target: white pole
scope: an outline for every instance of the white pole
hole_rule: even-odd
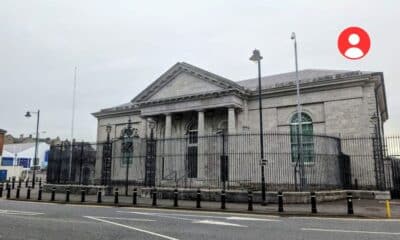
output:
[[[72,161],[73,147],[72,145],[74,137],[74,127],[75,113],[75,109],[76,99],[75,101],[76,95],[76,91],[77,73],[77,67],[75,67],[74,72],[73,92],[72,105],[72,110],[71,129],[71,146],[70,150],[69,167],[69,181],[71,181],[72,165]]]

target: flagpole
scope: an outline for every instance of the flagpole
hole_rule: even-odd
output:
[[[72,109],[71,128],[71,146],[70,150],[69,167],[69,180],[70,182],[72,178],[71,173],[72,175],[72,163],[73,147],[74,131],[75,112],[76,98],[76,91],[77,73],[77,68],[75,65],[74,72],[73,90],[72,105]]]

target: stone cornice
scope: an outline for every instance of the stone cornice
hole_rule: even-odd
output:
[[[194,100],[210,98],[214,98],[224,96],[231,95],[236,96],[242,98],[247,98],[247,94],[242,93],[244,92],[239,91],[236,89],[227,89],[225,90],[221,90],[217,91],[200,93],[201,94],[184,95],[173,97],[161,99],[149,100],[151,101],[136,102],[137,106],[139,107],[156,105],[160,105],[168,103],[182,102],[183,101]]]
[[[301,92],[310,92],[318,90],[328,90],[347,87],[355,86],[359,86],[365,84],[365,82],[371,80],[371,74],[362,74],[364,75],[359,75],[351,77],[344,78],[324,79],[317,79],[313,81],[303,82],[300,83]],[[293,81],[285,84],[279,85],[275,87],[268,88],[262,89],[262,95],[270,97],[280,96],[295,92],[296,90],[296,83]],[[258,91],[255,90],[250,92],[250,98],[254,98],[258,96]]]
[[[112,116],[114,117],[130,115],[140,115],[140,110],[135,107],[136,108],[130,107],[129,108],[121,109],[105,109],[98,112],[92,113],[93,116],[99,119],[100,119],[104,117],[108,117]]]

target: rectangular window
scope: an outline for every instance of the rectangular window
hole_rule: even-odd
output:
[[[133,143],[131,139],[127,139],[122,142],[122,153],[121,164],[122,166],[126,166],[127,162],[130,164],[132,164],[133,160]],[[128,161],[129,158],[129,163]]]
[[[198,142],[198,131],[196,130],[189,130],[188,136],[189,138],[189,144],[197,144]]]
[[[187,157],[188,169],[188,178],[197,178],[197,167],[198,161],[197,146],[189,146],[188,149]]]

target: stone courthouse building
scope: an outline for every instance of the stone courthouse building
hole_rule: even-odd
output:
[[[201,136],[215,136],[222,131],[228,136],[248,135],[259,132],[258,79],[228,79],[186,63],[180,62],[173,66],[129,102],[92,113],[98,119],[97,142],[104,142],[107,138],[106,126],[111,126],[111,139],[118,139],[130,119],[132,126],[140,138],[148,138],[150,133],[149,121],[155,121],[155,139],[164,139],[163,145],[159,142],[157,146],[157,169],[156,178],[159,183],[171,176],[188,179],[195,182],[204,181],[212,171],[208,153],[214,153],[221,144],[216,142],[212,144],[200,141]],[[299,70],[299,77],[301,85],[302,123],[305,134],[337,137],[352,136],[367,136],[378,133],[383,135],[383,124],[388,118],[383,72],[348,71],[315,69]],[[263,131],[267,133],[291,133],[297,124],[296,111],[296,85],[294,72],[262,77]],[[240,161],[228,168],[231,178],[237,177],[251,182],[259,179],[259,157],[255,156],[249,161],[242,157]],[[255,153],[259,151],[259,135],[242,140],[228,139],[227,154],[242,151],[230,157],[232,165],[241,153]],[[267,163],[267,182],[273,181],[277,174],[288,176],[279,178],[285,183],[293,178],[292,159],[287,166],[274,169],[269,164],[278,164],[278,160]],[[340,150],[346,153],[346,149],[336,149],[333,142],[329,138],[321,141],[330,147],[321,147],[314,139],[304,146],[321,155],[327,154],[338,155]],[[266,140],[265,146],[267,154],[274,152],[279,144],[282,153],[293,153],[293,140],[289,136],[288,141],[280,145],[280,140]],[[138,160],[139,164],[134,161],[129,172],[129,179],[140,180],[144,178],[144,160]],[[114,161],[111,179],[116,180],[126,179],[123,162]],[[195,161],[184,156],[180,157],[174,155],[190,151],[189,146],[197,146]],[[171,141],[166,143],[165,139],[180,139],[189,138],[195,136],[196,140],[187,140],[185,147]],[[331,174],[324,168],[326,179],[335,184],[340,177]],[[98,158],[96,164],[96,178],[101,179],[102,159]],[[191,173],[180,173],[181,170],[193,165],[197,165]],[[243,168],[250,177],[244,177],[233,172]],[[243,166],[254,160],[254,171]],[[305,161],[316,167],[317,161],[310,158]],[[372,167],[373,163],[366,161],[364,165]],[[220,167],[218,160],[213,167]]]

